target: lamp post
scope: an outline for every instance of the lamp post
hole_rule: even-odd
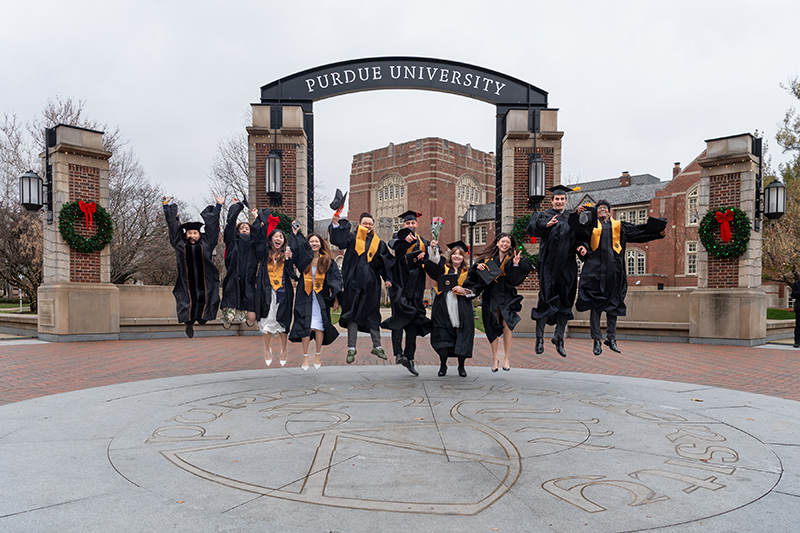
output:
[[[271,205],[282,205],[282,177],[281,173],[282,165],[282,155],[280,150],[272,149],[266,159],[266,192],[270,199]]]
[[[469,252],[470,258],[470,267],[472,267],[473,261],[474,232],[474,227],[477,221],[477,208],[474,204],[470,204],[465,214],[465,218],[470,227],[470,240],[469,244],[470,248]]]
[[[786,212],[786,187],[778,178],[765,188],[763,192],[764,199],[763,202],[763,213],[768,219],[773,220],[778,219]]]
[[[47,128],[45,131],[45,178],[44,182],[36,172],[30,170],[19,177],[20,203],[27,211],[37,211],[44,206],[46,209],[46,220],[47,224],[52,224],[53,220],[52,167],[49,162],[49,151],[56,143],[55,128]]]
[[[529,155],[529,196],[528,205],[537,211],[541,202],[545,196],[545,177],[546,165],[539,152],[535,152]]]

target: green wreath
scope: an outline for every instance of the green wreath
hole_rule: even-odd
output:
[[[59,230],[62,237],[69,246],[79,252],[90,253],[101,250],[111,242],[113,234],[113,223],[109,214],[102,206],[96,203],[96,212],[92,214],[92,222],[96,231],[94,235],[88,238],[80,235],[75,231],[75,223],[84,223],[85,215],[81,210],[78,201],[63,204],[59,216]]]
[[[710,209],[701,220],[699,227],[699,236],[702,244],[710,255],[725,259],[736,259],[746,251],[750,239],[751,227],[748,216],[740,209],[733,207],[722,207],[717,209]],[[718,211],[724,213],[729,209],[733,211],[734,216],[730,224],[732,237],[729,243],[722,242],[719,237],[720,227],[715,215]]]
[[[538,268],[538,254],[530,254],[524,244],[530,242],[530,237],[527,233],[527,228],[532,214],[528,214],[516,219],[512,229],[511,234],[515,239],[523,257],[527,257],[531,262],[534,268]]]

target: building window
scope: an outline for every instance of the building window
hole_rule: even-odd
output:
[[[384,177],[379,181],[376,188],[377,193],[373,201],[377,201],[377,205],[370,207],[376,218],[376,226],[379,218],[384,217],[395,217],[407,210],[406,204],[404,198],[404,182],[402,177],[396,174],[392,174]]]
[[[646,272],[645,253],[640,250],[635,249],[631,249],[627,251],[626,255],[627,275],[631,276],[640,275],[644,275]]]
[[[686,226],[695,226],[699,225],[698,198],[698,186],[696,186],[687,193],[686,198]]]
[[[476,178],[470,175],[464,175],[456,182],[456,216],[463,216],[470,204],[482,204],[481,187]]]
[[[647,220],[647,210],[645,209],[640,209],[638,212],[638,224],[646,224]]]
[[[619,221],[627,221],[627,213],[623,211],[618,213],[618,217],[617,217]]]
[[[685,271],[685,275],[697,275],[697,261],[698,243],[695,241],[687,241],[686,244]]]

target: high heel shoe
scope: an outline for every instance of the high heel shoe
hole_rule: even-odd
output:
[[[496,357],[493,359],[492,372],[498,372],[499,368],[498,369],[499,363],[499,361]]]
[[[507,358],[505,361],[506,364],[501,368],[505,371],[510,371],[510,363]]]
[[[285,352],[281,351],[280,356],[279,363],[280,361],[280,366],[284,366],[285,365],[287,361],[284,357],[284,353]]]
[[[272,361],[272,353],[271,348],[268,348],[268,352],[266,356],[265,357],[265,362],[266,366],[270,366]]]
[[[314,365],[315,369],[319,369],[321,366],[322,365],[321,360],[321,353],[315,353],[315,360]],[[317,363],[318,359],[321,362]]]
[[[303,354],[303,363],[301,366],[301,368],[305,371],[307,371],[309,367],[308,362],[308,354]]]

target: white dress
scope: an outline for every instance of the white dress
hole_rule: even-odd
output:
[[[279,334],[284,332],[284,329],[277,320],[277,315],[278,309],[277,298],[275,290],[270,285],[270,296],[271,298],[270,309],[267,317],[259,320],[258,322],[260,330],[265,336],[270,334],[277,337]]]
[[[316,293],[312,292],[312,313],[310,329],[320,331],[324,331],[324,327],[321,314],[321,310]],[[317,267],[312,267],[312,280],[316,273]]]

